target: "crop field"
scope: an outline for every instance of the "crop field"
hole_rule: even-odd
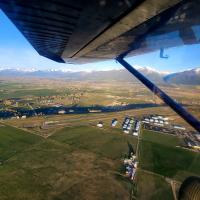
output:
[[[34,89],[29,89],[23,90],[25,89],[21,89],[19,90],[3,92],[0,92],[0,97],[1,99],[12,98],[21,98],[27,96],[47,96],[61,94],[55,90],[51,89],[38,89],[32,90]]]
[[[43,86],[38,86],[33,83],[31,85],[30,81],[29,83],[21,83],[17,81],[18,82],[0,82],[0,99],[15,98],[20,98],[31,95],[32,96],[43,96],[52,95],[57,93],[56,90],[55,90],[51,88],[46,88]]]
[[[122,135],[118,130],[104,130],[86,126],[78,127],[66,128],[59,131],[52,136],[46,139],[17,129],[6,126],[0,127],[0,138],[1,150],[0,152],[2,160],[0,167],[0,200],[11,200],[32,199],[37,200],[48,199],[52,200],[73,199],[124,199],[129,199],[132,186],[127,179],[121,178],[120,172],[121,160],[128,151],[127,141],[135,147],[136,140],[132,137],[126,135]]]
[[[0,200],[62,200],[71,199],[100,200],[125,199],[129,200],[134,190],[137,200],[171,200],[173,196],[169,180],[181,182],[190,175],[200,176],[200,154],[179,147],[184,141],[180,138],[164,134],[143,130],[141,137],[139,149],[139,166],[136,176],[136,186],[124,176],[123,159],[128,152],[128,141],[136,149],[137,138],[122,133],[121,126],[125,116],[141,117],[145,115],[156,114],[167,116],[171,119],[170,123],[177,123],[189,128],[168,106],[163,105],[159,107],[138,109],[107,113],[98,113],[40,116],[36,116],[25,119],[6,119],[0,127]],[[114,106],[136,103],[161,103],[146,89],[139,84],[108,82],[99,83],[58,81],[54,80],[26,81],[19,82],[0,82],[0,108],[10,110],[18,108],[25,108],[30,109],[30,105],[34,108],[46,106],[89,106],[93,105]],[[195,88],[169,88],[162,86],[165,91],[192,110],[195,115],[199,116],[199,95],[194,95],[194,101],[189,105],[191,94],[198,94]],[[117,118],[119,122],[115,128],[109,127],[113,118]],[[104,126],[101,130],[95,126],[99,121],[103,121]],[[20,97],[19,101],[9,100],[9,98]]]
[[[172,192],[170,184],[166,178],[170,178],[179,182],[183,181],[185,177],[192,175],[200,175],[199,171],[200,165],[200,158],[199,154],[178,147],[183,141],[179,138],[174,136],[166,135],[150,131],[143,130],[139,148],[139,167],[136,178],[136,187],[124,176],[122,164],[124,156],[128,154],[128,141],[136,150],[137,138],[129,135],[123,134],[119,127],[112,128],[106,124],[101,130],[92,124],[80,125],[71,121],[71,127],[66,127],[59,129],[46,138],[6,125],[0,125],[0,186],[0,200],[14,200],[28,199],[40,200],[47,199],[51,200],[78,199],[85,199],[89,200],[102,199],[129,199],[134,190],[137,199],[142,200],[172,199]]]
[[[144,130],[142,134],[142,139],[140,143],[140,167],[143,169],[168,177],[172,178],[178,181],[182,181],[188,176],[195,175],[200,177],[200,154],[198,153],[183,149],[179,147],[182,142],[182,140],[174,136],[164,135],[155,132],[149,131]]]
[[[58,81],[45,79],[41,80],[34,79],[30,78],[30,80],[23,81],[17,80],[14,82],[7,80],[0,82],[0,99],[19,98],[26,99],[30,96],[34,97],[31,102],[38,106],[43,104],[42,102],[38,102],[36,97],[43,96],[46,101],[52,99],[48,96],[54,96],[53,99],[53,103],[61,103],[65,105],[78,105],[82,106],[101,105],[107,106],[108,105],[118,105],[130,103],[140,102],[152,102],[152,100],[148,98],[149,95],[152,96],[148,90],[144,88],[137,84],[133,84],[127,83],[123,85],[123,86],[116,82],[98,83],[88,83],[87,81],[77,82],[69,82],[60,80]],[[144,96],[143,98],[137,97],[138,90],[136,89],[138,86],[140,87],[140,91]]]

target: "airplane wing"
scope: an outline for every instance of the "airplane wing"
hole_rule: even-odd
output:
[[[84,63],[112,59],[124,54],[133,56],[157,50],[180,45],[199,43],[199,39],[196,34],[200,21],[200,6],[200,0],[164,0],[160,1],[156,0],[71,0],[33,0],[29,1],[21,0],[0,0],[0,7],[40,55],[44,56],[57,62]]]
[[[120,63],[131,73],[136,77],[148,88],[168,105],[200,133],[200,122],[175,101],[154,84],[136,70],[128,63],[124,59],[124,57],[138,55],[158,50],[160,50],[160,57],[167,58],[163,54],[165,48],[186,45],[196,44],[200,42],[200,0],[103,0],[29,0],[0,0],[0,7],[36,50],[41,55],[58,62],[78,63],[82,63],[98,61],[110,59],[115,59]]]

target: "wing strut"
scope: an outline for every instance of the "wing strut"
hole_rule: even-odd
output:
[[[128,63],[126,62],[122,56],[120,56],[115,59],[123,66],[133,75],[139,80],[150,90],[161,99],[170,107],[187,122],[195,129],[200,133],[200,121],[199,121],[192,115],[179,104],[175,101],[169,96],[154,84]]]

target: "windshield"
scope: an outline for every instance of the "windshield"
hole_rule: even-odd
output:
[[[184,199],[188,195],[199,200],[200,154],[200,135],[199,131],[200,109],[200,28],[198,0],[171,4],[170,8],[162,7],[164,2],[144,1],[144,4],[139,1],[96,1],[88,3],[77,1],[77,5],[72,1],[34,1],[29,3],[21,1],[6,2],[2,0],[0,14],[0,177],[0,200],[67,200],[125,200],[129,199],[144,200],[169,200]],[[131,29],[129,20],[124,23],[122,18],[130,15],[135,23],[139,19],[145,21]],[[94,61],[87,64],[71,64],[63,62],[82,61]],[[132,15],[133,6],[142,15]],[[100,37],[103,31],[110,41],[104,36]],[[147,9],[142,7],[147,2]],[[93,62],[97,60],[104,60],[100,62]],[[87,14],[80,17],[82,13]]]

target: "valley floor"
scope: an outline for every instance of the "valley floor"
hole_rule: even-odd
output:
[[[69,120],[70,126],[65,125],[54,130],[46,137],[41,137],[42,133],[32,134],[35,130],[28,131],[14,127],[15,123],[11,121],[6,122],[0,126],[0,200],[19,200],[24,199],[29,200],[41,200],[45,199],[50,200],[79,199],[91,200],[134,199],[147,200],[154,199],[173,199],[173,195],[170,183],[175,180],[179,185],[187,176],[194,175],[199,176],[200,160],[200,154],[177,148],[176,146],[181,143],[181,139],[176,137],[143,130],[141,134],[139,149],[139,167],[137,172],[135,185],[124,176],[123,161],[124,156],[128,154],[128,141],[136,150],[137,141],[137,137],[123,134],[119,124],[116,128],[111,128],[109,123],[112,116],[105,118],[106,125],[101,129],[97,128],[91,121],[87,123],[87,118],[92,116],[86,115]],[[23,123],[27,122],[32,119],[25,119]],[[85,125],[83,117],[85,117]]]

